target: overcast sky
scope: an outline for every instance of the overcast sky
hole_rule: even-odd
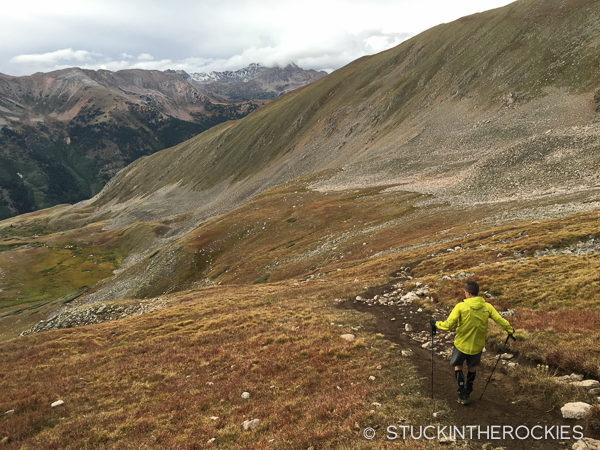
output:
[[[302,67],[330,71],[338,68],[361,56],[378,52],[396,45],[411,36],[442,22],[449,22],[462,16],[508,4],[511,0],[215,0],[97,0],[17,0],[3,3],[0,18],[0,72],[12,75],[24,75],[75,66],[97,69],[117,70],[127,68],[164,69],[181,69],[191,72],[237,69],[254,62],[270,65],[283,65],[294,62]]]

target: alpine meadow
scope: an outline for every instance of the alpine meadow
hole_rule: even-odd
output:
[[[30,139],[14,137],[35,124],[15,128],[0,119],[0,136],[14,136],[1,149],[0,179],[13,180],[0,190],[5,201],[14,186],[32,191],[41,209],[0,220],[0,448],[240,448],[309,449],[334,448],[579,449],[600,448],[600,3],[594,0],[518,0],[511,4],[435,26],[383,52],[360,58],[328,74],[291,65],[279,71],[250,66],[266,75],[243,92],[245,80],[226,85],[227,75],[190,75],[175,71],[101,71],[69,69],[54,76],[105,80],[92,89],[104,102],[90,122],[79,126],[82,140],[66,154],[63,132],[56,124]],[[42,144],[34,146],[50,160],[58,154],[81,189],[61,203],[48,181],[58,173],[18,142],[54,141],[46,153]],[[492,311],[472,331],[474,297]],[[0,75],[0,95],[6,85],[17,86],[16,78]],[[79,89],[61,107],[62,114],[78,102]],[[24,96],[38,115],[41,100]],[[6,112],[8,99],[0,96],[0,115]],[[32,177],[15,177],[19,165]],[[456,433],[472,425],[476,434]],[[287,84],[273,77],[282,70]],[[83,192],[94,197],[76,203]]]

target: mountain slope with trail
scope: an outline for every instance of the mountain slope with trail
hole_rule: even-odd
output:
[[[122,170],[93,199],[5,220],[0,225],[0,357],[9,363],[0,383],[0,408],[15,412],[1,418],[10,445],[135,446],[220,445],[224,447],[393,447],[380,433],[389,424],[442,425],[472,421],[482,424],[565,424],[558,411],[568,401],[592,404],[588,416],[566,423],[581,425],[588,437],[600,437],[599,402],[590,388],[558,383],[555,375],[575,373],[598,380],[600,326],[599,137],[597,94],[600,12],[592,0],[520,0],[508,6],[440,25],[390,50],[354,62],[316,82],[282,96],[244,118],[219,125],[183,143],[136,161]],[[465,279],[475,279],[497,311],[511,311],[518,340],[509,346],[519,367],[500,369],[482,401],[462,409],[455,402],[456,386],[443,355],[435,357],[435,400],[430,400],[430,351],[426,347],[429,314],[443,315],[458,301]],[[403,294],[427,287],[428,293],[409,305],[368,306],[375,295],[398,298],[401,282]],[[526,446],[555,449],[561,441],[530,441]],[[362,435],[366,426],[375,428],[379,440],[368,443]],[[492,354],[499,334],[490,326],[487,351]],[[79,316],[82,327],[54,329]],[[434,345],[449,348],[450,340],[440,332]],[[486,379],[486,369],[476,379],[476,394]],[[464,448],[481,448],[484,442],[464,442]],[[48,406],[64,399],[64,410]],[[43,332],[17,336],[32,327]],[[439,441],[409,445],[442,446]],[[411,348],[415,361],[401,354]],[[358,295],[370,300],[353,304]]]

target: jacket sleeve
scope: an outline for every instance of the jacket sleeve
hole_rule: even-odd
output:
[[[453,309],[448,317],[446,321],[436,321],[436,328],[446,331],[453,329],[456,325],[460,317],[460,310],[458,303]]]
[[[499,314],[495,308],[490,304],[488,304],[488,309],[490,313],[490,317],[502,328],[506,331],[511,334],[514,333],[514,329],[511,326],[508,321],[501,316]]]

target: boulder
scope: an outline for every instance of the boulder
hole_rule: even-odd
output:
[[[406,323],[404,329],[405,327],[405,331],[410,332],[414,329],[412,327],[411,324],[407,323]]]
[[[572,373],[570,375],[566,375],[557,377],[555,379],[556,382],[563,383],[570,383],[583,380],[583,375]]]
[[[242,423],[242,426],[245,431],[247,431],[257,428],[260,423],[260,419],[253,419],[251,420],[247,420]]]
[[[598,440],[590,438],[584,438],[582,439],[577,441],[572,447],[573,450],[600,450],[600,440]]]
[[[566,419],[581,419],[585,417],[591,412],[592,406],[587,403],[583,402],[571,402],[564,405],[561,409],[562,416]]]
[[[245,391],[245,392],[242,393],[241,396],[243,399],[247,399],[250,398],[250,393]]]
[[[419,298],[417,294],[413,292],[410,292],[401,297],[401,301],[407,302],[409,303],[415,300],[418,300]]]
[[[54,402],[51,405],[52,408],[64,405],[64,401],[62,400],[58,400]]]
[[[351,342],[355,340],[355,335],[353,334],[344,334],[340,335],[341,338],[349,342]]]
[[[599,388],[600,386],[600,382],[596,380],[590,379],[586,380],[578,381],[572,383],[574,386],[581,387],[588,389],[592,389]]]

